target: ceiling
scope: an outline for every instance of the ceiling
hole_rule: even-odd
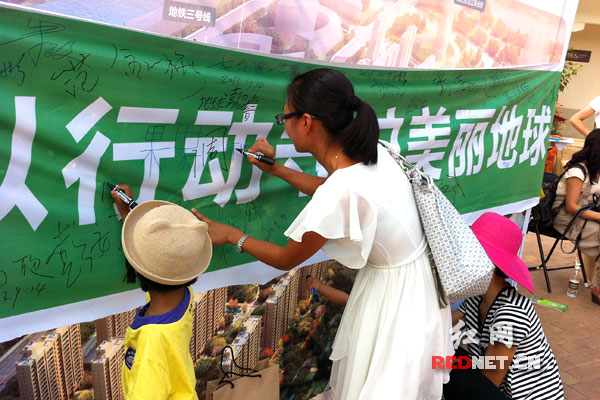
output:
[[[578,9],[575,18],[575,22],[590,24],[600,24],[600,1],[596,0],[579,0]]]

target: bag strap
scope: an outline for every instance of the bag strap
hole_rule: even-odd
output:
[[[409,162],[400,154],[395,151],[387,141],[378,140],[379,144],[383,146],[405,173],[411,185],[415,183],[415,179],[418,179],[422,185],[434,185],[433,179],[426,173],[422,171],[415,165]],[[436,290],[438,303],[441,310],[448,306],[449,302],[448,298],[443,287],[435,261],[430,249],[427,250],[427,251]]]
[[[417,167],[416,166],[407,161],[403,156],[395,151],[391,146],[391,144],[380,139],[379,138],[378,143],[384,147],[396,162],[403,170],[405,173],[412,169]]]
[[[570,254],[574,253],[578,246],[578,244],[581,239],[583,231],[588,221],[587,219],[585,220],[581,230],[576,238],[574,245],[572,250],[568,252],[564,250],[563,245],[564,240],[567,239],[566,236],[573,226],[576,221],[580,216],[584,212],[596,208],[596,203],[591,203],[586,206],[580,208],[574,215],[571,220],[567,225],[564,232],[561,236],[560,241],[561,239],[561,250],[566,254]]]
[[[407,161],[405,157],[395,151],[391,146],[391,144],[380,139],[378,140],[379,144],[383,146],[404,172],[411,183],[416,179],[418,179],[422,185],[433,185],[433,179],[425,172],[420,170],[417,165],[411,163]]]
[[[225,379],[234,377],[232,376],[245,377],[261,377],[261,374],[256,374],[254,375],[234,372],[232,366],[230,371],[225,371],[223,365],[225,350],[229,349],[231,354],[231,359],[233,366],[234,366],[241,370],[250,371],[257,373],[258,371],[254,369],[242,367],[237,364],[235,360],[233,349],[230,345],[226,345],[221,352],[220,368],[223,376],[219,382],[219,385],[226,383],[230,384],[232,389],[235,387],[234,383]]]

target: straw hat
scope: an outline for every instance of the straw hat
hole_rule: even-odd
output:
[[[488,212],[482,215],[475,221],[471,227],[472,230],[494,265],[504,272],[508,276],[533,294],[534,286],[527,266],[518,255],[523,238],[521,230],[514,222],[503,216],[496,213]]]
[[[190,211],[167,201],[153,200],[140,204],[131,211],[125,220],[122,231],[122,245],[126,257],[137,272],[147,278],[155,282],[167,285],[179,285],[194,279],[206,270],[211,259],[212,253],[212,245],[208,232],[208,225],[204,222],[197,219]]]

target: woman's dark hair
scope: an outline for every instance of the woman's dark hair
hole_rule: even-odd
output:
[[[197,278],[183,284],[175,285],[167,285],[155,282],[147,278],[140,274],[138,274],[126,258],[125,262],[126,264],[126,269],[125,273],[124,282],[129,283],[135,283],[138,279],[141,288],[144,292],[153,291],[157,292],[164,293],[178,289],[187,287],[191,285],[197,281]]]
[[[574,153],[570,161],[566,164],[565,169],[568,169],[574,165],[580,163],[585,164],[591,181],[592,182],[597,178],[600,171],[600,127],[591,131],[586,138],[582,149],[578,152]]]
[[[345,154],[355,160],[361,161],[366,164],[375,164],[377,160],[377,145],[379,137],[379,128],[376,114],[369,104],[356,97],[351,83],[342,72],[323,68],[310,71],[295,77],[287,88],[287,102],[292,111],[297,111],[314,115],[323,125],[325,129],[337,143],[341,144]]]

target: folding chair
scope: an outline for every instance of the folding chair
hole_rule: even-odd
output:
[[[539,225],[536,215],[540,215],[536,205],[532,210],[532,217],[530,220],[528,227],[528,231],[535,233],[537,241],[541,262],[541,264],[535,267],[529,267],[529,270],[534,270],[543,269],[546,281],[547,291],[551,294],[551,285],[549,280],[548,271],[560,270],[574,268],[574,265],[563,267],[548,268],[547,264],[556,247],[562,238],[562,234],[551,226],[547,227],[543,227]],[[544,251],[541,239],[542,235],[554,238],[556,238],[547,256],[544,255]],[[586,287],[588,283],[581,251],[577,247],[577,254],[582,268],[581,269]],[[550,182],[555,180],[557,176],[553,174],[544,172],[544,183]]]
[[[529,267],[529,270],[534,270],[543,269],[548,293],[551,293],[551,285],[549,280],[548,271],[567,269],[574,268],[574,265],[562,267],[547,268],[547,264],[553,253],[556,247],[562,238],[562,234],[553,228],[552,227],[546,228],[540,228],[534,218],[531,218],[528,230],[532,232],[535,232],[540,256],[541,264],[535,267]],[[547,256],[544,255],[544,250],[541,239],[542,235],[554,238],[556,238]],[[588,281],[581,252],[578,247],[577,254],[581,264],[581,269],[583,276],[584,282],[587,286]]]

